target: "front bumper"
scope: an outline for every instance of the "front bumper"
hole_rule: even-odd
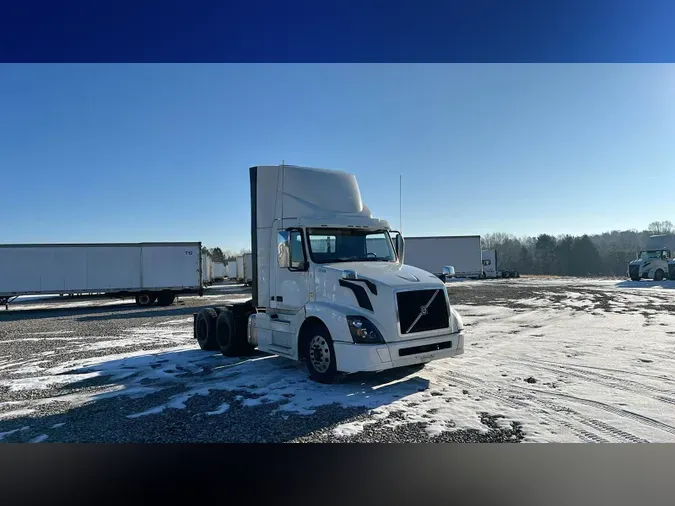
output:
[[[464,332],[460,332],[420,339],[414,339],[380,345],[367,345],[339,342],[334,342],[338,371],[349,373],[379,371],[388,369],[425,363],[435,360],[453,357],[464,353]]]

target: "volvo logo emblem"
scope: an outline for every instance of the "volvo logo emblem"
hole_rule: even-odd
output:
[[[422,315],[426,315],[428,311],[427,306],[425,305],[420,307],[420,311]]]

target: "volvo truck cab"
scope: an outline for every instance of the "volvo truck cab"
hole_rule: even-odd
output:
[[[463,322],[460,316],[451,306],[445,285],[435,274],[404,264],[405,240],[386,221],[375,218],[363,203],[355,176],[345,172],[283,165],[251,168],[252,300],[219,309],[204,309],[195,315],[195,337],[203,350],[220,350],[226,357],[249,352],[254,348],[306,363],[311,377],[320,382],[332,382],[346,373],[381,370],[418,364],[459,355],[464,352]]]
[[[642,279],[651,279],[655,281],[660,281],[674,274],[670,272],[669,261],[673,259],[673,251],[675,251],[675,236],[668,234],[661,234],[649,237],[646,247],[637,253],[637,258],[629,263],[628,270],[628,275],[632,281],[639,281]]]

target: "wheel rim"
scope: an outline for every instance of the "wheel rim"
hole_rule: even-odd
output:
[[[330,365],[331,357],[330,349],[326,340],[323,336],[314,336],[310,343],[310,360],[313,367],[318,373],[325,373],[328,369]]]
[[[149,304],[148,303],[151,298],[147,295],[141,295],[139,298],[139,302],[143,305]]]

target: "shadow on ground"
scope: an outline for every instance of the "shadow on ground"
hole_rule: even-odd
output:
[[[627,280],[616,283],[616,288],[654,288],[675,289],[675,281],[671,280],[655,281],[646,280],[638,281]]]
[[[414,375],[415,367],[379,373],[349,375],[338,384],[322,385],[311,381],[301,365],[276,356],[260,353],[241,359],[227,359],[221,355],[194,350],[182,350],[113,360],[64,372],[58,376],[71,376],[73,381],[45,393],[39,392],[41,399],[13,409],[38,408],[37,412],[11,419],[0,420],[0,441],[5,442],[28,442],[36,439],[48,442],[287,442],[353,419],[369,411],[429,388],[429,381]],[[74,402],[81,405],[68,409]]]
[[[172,316],[182,316],[194,313],[203,308],[221,306],[221,303],[216,303],[193,306],[195,305],[186,306],[184,302],[178,301],[173,306],[163,307],[159,306],[148,308],[142,308],[133,303],[122,303],[115,305],[62,308],[64,307],[51,308],[29,309],[18,311],[0,312],[0,321],[17,321],[80,316],[76,320],[84,322],[117,319],[127,319]]]

